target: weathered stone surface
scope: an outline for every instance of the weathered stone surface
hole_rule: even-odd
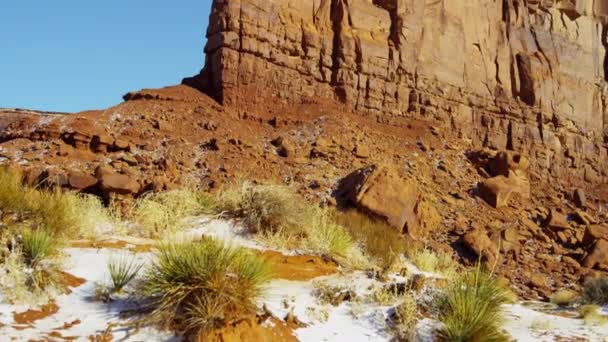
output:
[[[68,182],[70,187],[77,190],[84,190],[90,188],[98,184],[98,179],[95,177],[89,174],[78,172],[74,172],[69,174]]]
[[[566,215],[562,214],[555,210],[551,210],[550,214],[545,225],[549,228],[555,231],[560,231],[565,230],[570,228],[570,225],[568,221]]]
[[[201,74],[183,81],[205,91],[227,105],[282,103],[301,103],[325,99],[337,100],[353,110],[377,114],[384,118],[416,116],[438,119],[451,128],[470,138],[476,146],[500,150],[505,149],[528,153],[532,167],[547,171],[557,181],[599,183],[608,177],[608,152],[603,140],[608,135],[606,45],[605,36],[608,8],[599,0],[562,1],[556,0],[452,1],[400,0],[220,0],[214,1],[207,31],[206,62]]]
[[[463,242],[466,247],[477,256],[480,260],[492,265],[496,264],[497,257],[499,253],[498,248],[490,239],[487,235],[485,231],[478,229],[466,233],[463,237]]]
[[[118,174],[111,174],[107,173],[102,175],[100,181],[101,186],[102,190],[106,193],[126,194],[135,194],[139,192],[140,188],[139,183],[134,180],[130,177],[126,175]]]
[[[496,208],[508,205],[511,198],[515,195],[519,195],[521,198],[526,199],[530,198],[530,186],[529,182],[525,176],[517,176],[512,171],[510,176],[506,177],[502,175],[487,179],[479,185],[479,195],[489,204]]]
[[[586,207],[586,202],[587,204],[585,193],[583,189],[576,189],[573,194],[573,202],[577,207],[582,208]]]
[[[604,267],[604,268],[608,266],[608,241],[603,239],[599,239],[591,248],[588,254],[583,261],[582,264],[585,267],[591,268],[598,267]]]
[[[393,167],[372,165],[354,172],[342,180],[336,195],[340,201],[346,200],[355,205],[362,210],[385,219],[392,226],[403,231],[416,239],[424,237],[429,232],[437,228],[440,218],[435,208],[421,195],[414,181],[403,179]]]

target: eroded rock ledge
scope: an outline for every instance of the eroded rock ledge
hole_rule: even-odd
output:
[[[608,60],[607,56],[608,4],[601,0],[474,0],[467,1],[390,0],[214,0],[207,35],[206,62],[201,74],[183,82],[204,90],[224,104],[251,110],[253,104],[263,105],[271,102],[302,103],[321,98],[337,100],[353,111],[375,114],[381,121],[388,122],[399,117],[416,116],[437,119],[459,131],[477,147],[515,150],[531,155],[534,168],[564,182],[604,183],[608,172],[608,124],[607,97]]]

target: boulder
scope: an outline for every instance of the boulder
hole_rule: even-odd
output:
[[[573,203],[579,208],[585,208],[586,206],[586,196],[584,190],[583,190],[579,188],[574,191],[573,196]]]
[[[98,184],[98,179],[92,175],[80,172],[73,172],[69,174],[68,181],[69,185],[72,189],[79,190],[85,190],[93,187]]]
[[[589,268],[606,268],[608,265],[608,241],[603,239],[598,239],[593,245],[590,249],[587,255],[582,262],[582,266]]]
[[[480,184],[478,190],[479,196],[492,206],[496,208],[507,206],[512,198],[519,196],[523,199],[530,199],[530,184],[527,178],[522,175],[517,175],[513,172],[511,172],[509,177],[507,177],[500,175],[487,179]]]
[[[582,246],[588,247],[594,244],[597,240],[601,239],[608,240],[608,226],[604,225],[591,225],[586,227],[582,241]]]
[[[421,195],[415,182],[401,177],[394,167],[373,165],[368,167],[355,171],[341,181],[337,191],[334,195],[339,203],[349,202],[361,210],[384,219],[392,226],[402,231],[415,239],[420,239],[425,237],[429,231],[436,229],[440,221],[440,215],[430,202]]]
[[[526,156],[516,153],[509,151],[504,151],[499,153],[489,161],[488,166],[491,176],[495,177],[501,175],[509,178],[511,172],[517,175],[525,176],[528,170],[530,162]]]
[[[472,252],[482,261],[491,265],[493,265],[496,263],[498,255],[498,248],[490,239],[485,231],[480,229],[476,229],[471,231],[464,235],[462,240],[465,246]]]
[[[105,174],[101,176],[100,182],[102,190],[106,193],[113,193],[125,195],[134,195],[138,193],[140,189],[140,184],[127,175],[117,174]]]
[[[552,209],[547,219],[546,224],[547,227],[554,231],[560,231],[565,230],[570,228],[570,225],[566,216],[563,214],[559,212],[554,209]]]

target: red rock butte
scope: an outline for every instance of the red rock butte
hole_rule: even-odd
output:
[[[535,166],[556,178],[600,184],[604,182],[608,168],[608,154],[604,141],[608,139],[607,80],[608,76],[607,37],[608,2],[601,0],[515,0],[495,1],[479,0],[455,1],[395,0],[215,0],[213,4],[207,32],[206,63],[200,74],[183,82],[203,90],[225,105],[258,108],[275,103],[306,103],[321,98],[335,100],[356,112],[376,115],[380,121],[387,122],[402,117],[433,118],[448,124],[476,146],[520,151],[530,155]]]

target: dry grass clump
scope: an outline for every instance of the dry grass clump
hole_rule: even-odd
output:
[[[576,292],[572,290],[561,290],[556,292],[550,296],[550,302],[558,306],[562,307],[566,307],[570,306],[574,303],[578,296],[577,292]]]
[[[587,280],[584,285],[583,289],[580,295],[581,302],[585,304],[591,304],[604,305],[608,304],[608,278],[604,277],[593,279]]]
[[[6,214],[12,215],[12,221],[18,223],[24,223],[33,228],[43,227],[47,231],[56,237],[68,238],[87,237],[93,235],[97,224],[110,221],[110,217],[99,199],[93,196],[71,192],[64,192],[59,189],[49,190],[43,190],[26,185],[22,183],[22,176],[16,171],[0,168],[0,209]]]
[[[357,246],[351,237],[344,228],[335,222],[327,210],[308,205],[289,188],[281,185],[265,184],[260,185],[245,181],[236,183],[221,190],[217,196],[215,209],[222,215],[240,219],[248,230],[255,235],[259,241],[274,248],[287,249],[296,249],[329,256],[344,264],[352,265],[363,263]]]
[[[270,274],[267,263],[248,251],[242,248],[228,246],[212,239],[205,239],[200,242],[179,243],[175,242],[161,244],[153,262],[144,277],[141,291],[151,313],[144,320],[166,328],[195,333],[206,332],[227,322],[239,319],[244,315],[255,312],[256,308],[255,302],[262,292],[264,284],[269,280]]]
[[[223,214],[242,219],[245,226],[253,233],[283,230],[289,230],[296,234],[306,218],[306,207],[298,196],[292,190],[285,186],[270,184],[256,184],[246,181],[242,181],[229,186],[221,190],[217,198],[217,210]]]
[[[405,251],[406,241],[400,232],[396,229],[383,222],[371,218],[354,210],[342,212],[335,212],[333,216],[335,221],[340,225],[345,228],[348,233],[361,247],[363,251],[371,260],[376,265],[383,270],[388,270],[399,261],[400,257]]]
[[[168,232],[172,232],[179,227],[182,220],[186,217],[195,215],[200,213],[206,204],[203,197],[195,192],[186,189],[163,192],[152,192],[145,195],[137,200],[132,210],[131,217],[142,229],[138,229],[137,233],[150,237],[159,237]]]
[[[508,341],[509,339],[502,331],[500,327],[504,319],[501,305],[509,302],[510,296],[507,290],[498,284],[491,274],[485,272],[478,266],[475,270],[467,272],[457,278],[447,291],[440,305],[440,312],[439,319],[445,326],[439,336],[446,341],[456,341],[460,342],[471,341]]]
[[[408,250],[407,254],[412,263],[422,271],[434,273],[442,275],[448,278],[453,278],[458,272],[459,264],[453,260],[452,256],[446,253],[442,252],[435,253],[428,249],[414,249],[412,250]]]
[[[579,307],[577,311],[581,317],[584,321],[586,325],[595,326],[599,326],[604,325],[608,323],[608,318],[600,313],[600,306],[593,304],[586,304],[588,305],[583,305]]]
[[[412,293],[405,293],[402,297],[402,301],[394,308],[394,312],[392,316],[392,319],[394,334],[397,341],[402,341],[409,342],[416,341],[417,335],[416,330],[416,326],[418,322],[418,304]]]

